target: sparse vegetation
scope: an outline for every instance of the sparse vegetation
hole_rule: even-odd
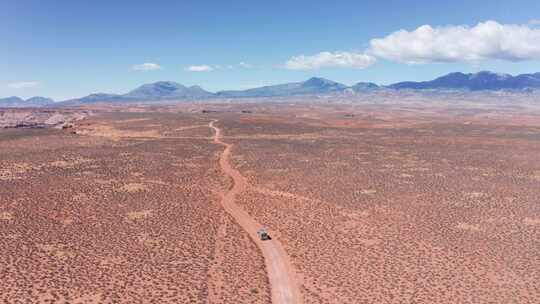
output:
[[[103,106],[91,110],[95,115],[79,121],[71,128],[77,135],[60,129],[0,129],[0,259],[0,302],[25,302],[124,303],[155,300],[164,303],[270,303],[270,288],[260,250],[219,204],[221,196],[232,184],[219,168],[218,157],[223,148],[211,141],[210,119],[218,118],[226,142],[234,144],[231,162],[248,180],[249,188],[238,196],[237,203],[272,231],[272,236],[283,244],[299,276],[305,303],[402,303],[404,298],[417,303],[484,303],[535,303],[540,296],[539,229],[540,116],[538,111],[489,105],[478,112],[462,105],[374,105],[269,104],[257,105],[211,104],[213,111],[202,114],[203,105],[118,108]],[[240,113],[247,108],[258,115]]]

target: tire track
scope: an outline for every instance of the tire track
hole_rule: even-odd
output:
[[[232,178],[233,182],[233,187],[222,197],[221,204],[223,207],[248,234],[260,249],[263,255],[270,284],[272,299],[272,303],[277,304],[298,304],[302,303],[302,299],[296,278],[296,274],[287,254],[280,242],[274,238],[268,241],[261,241],[255,231],[263,227],[244,210],[234,202],[237,195],[246,190],[249,185],[245,177],[229,163],[232,147],[234,145],[221,141],[222,135],[221,129],[214,125],[216,119],[208,124],[215,132],[213,139],[216,144],[224,145],[225,149],[220,156],[219,162],[220,166],[224,173]]]

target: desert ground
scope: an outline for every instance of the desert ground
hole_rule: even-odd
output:
[[[83,109],[72,109],[68,128],[30,128],[34,125],[17,122],[0,131],[0,302],[5,303],[536,303],[540,302],[540,110],[536,105],[421,103],[380,103],[344,104],[267,102],[239,104],[218,103],[157,106],[101,105]],[[259,241],[254,229],[266,226],[273,239],[269,241]]]

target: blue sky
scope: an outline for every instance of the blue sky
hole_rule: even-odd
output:
[[[153,1],[52,1],[0,0],[0,96],[18,95],[26,98],[35,95],[49,96],[59,100],[98,92],[123,93],[141,84],[161,80],[172,80],[188,85],[198,84],[209,90],[240,89],[262,85],[304,80],[312,76],[319,76],[349,84],[364,81],[386,84],[403,80],[426,80],[454,71],[474,72],[485,69],[514,74],[540,71],[540,58],[536,49],[526,48],[538,42],[536,30],[540,28],[540,1],[483,1],[383,1]],[[476,49],[465,46],[457,52],[433,51],[433,46],[441,48],[440,42],[418,40],[420,44],[427,43],[432,53],[411,54],[401,42],[387,38],[382,47],[374,48],[371,39],[384,38],[399,30],[414,31],[425,23],[433,28],[464,25],[471,28],[489,20],[496,21],[498,25],[520,25],[533,31],[519,40],[524,46],[509,50],[486,50],[485,45],[496,45],[491,40]],[[375,61],[360,67],[353,65],[363,59],[349,54],[366,54]],[[456,44],[453,31],[435,31],[433,35],[449,36],[445,43]],[[294,56],[306,56],[296,68],[286,65]],[[135,67],[146,63],[159,64],[160,69],[140,70]],[[187,70],[191,66],[209,66],[212,71],[194,72]],[[508,44],[517,32],[501,28]],[[422,35],[415,33],[400,38],[406,41]],[[329,52],[329,59],[315,56],[322,52]],[[477,51],[479,58],[461,58]],[[470,42],[478,39],[471,33]],[[343,55],[346,61],[336,63]]]

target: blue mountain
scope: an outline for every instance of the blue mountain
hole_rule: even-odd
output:
[[[141,100],[153,100],[170,99],[181,98],[192,99],[207,98],[214,95],[198,86],[187,87],[178,83],[169,81],[161,81],[149,84],[145,84],[122,96],[125,98]]]
[[[121,103],[143,101],[156,101],[180,99],[202,99],[212,97],[214,94],[207,91],[198,86],[187,87],[178,83],[169,81],[160,81],[155,83],[145,84],[125,94],[115,94],[99,93],[93,94],[80,98],[62,102],[63,105],[67,105],[88,104],[101,102],[114,103]]]
[[[400,82],[387,86],[393,89],[411,89],[415,90],[438,89],[454,89],[475,91],[486,90],[501,90],[505,89],[514,90],[518,90],[540,88],[540,73],[530,74],[525,74],[514,76],[507,74],[500,74],[487,71],[471,74],[466,74],[458,72],[449,74],[430,81],[416,82]]]
[[[129,99],[117,94],[99,93],[95,93],[81,98],[68,101],[62,103],[87,103],[108,102],[122,102],[129,101]]]
[[[381,89],[412,90],[461,90],[470,91],[493,90],[519,90],[540,89],[540,73],[524,74],[515,76],[484,71],[479,73],[467,74],[458,72],[448,74],[430,81],[415,82],[409,81],[392,84],[388,86],[382,86],[369,82],[360,82],[350,87],[334,81],[318,77],[314,77],[302,82],[297,82],[266,86],[244,90],[221,91],[216,93],[209,92],[198,86],[192,86],[188,87],[178,83],[169,81],[161,81],[143,85],[123,95],[102,93],[92,94],[82,98],[65,101],[61,103],[54,103],[51,99],[40,97],[34,97],[26,100],[16,97],[11,97],[0,99],[0,107],[20,107],[56,105],[74,105],[95,103],[99,102],[118,103],[145,101],[157,101],[190,100],[216,98],[263,97],[281,97],[303,95],[336,94],[347,92],[367,92]]]
[[[323,78],[314,77],[302,82],[298,82],[267,86],[244,90],[230,91],[221,91],[216,93],[216,97],[226,97],[230,98],[235,97],[269,97],[286,96],[301,95],[318,94],[342,91],[348,87],[343,84]]]
[[[39,107],[49,105],[54,103],[55,102],[51,99],[37,96],[24,100],[18,97],[14,96],[6,98],[4,98],[0,99],[0,107]]]
[[[353,90],[353,91],[358,92],[374,90],[380,89],[380,88],[377,84],[370,82],[359,82],[349,88]]]
[[[48,105],[54,103],[54,100],[49,98],[38,96],[34,96],[36,97],[32,97],[26,100],[25,101],[26,104],[35,105]]]

